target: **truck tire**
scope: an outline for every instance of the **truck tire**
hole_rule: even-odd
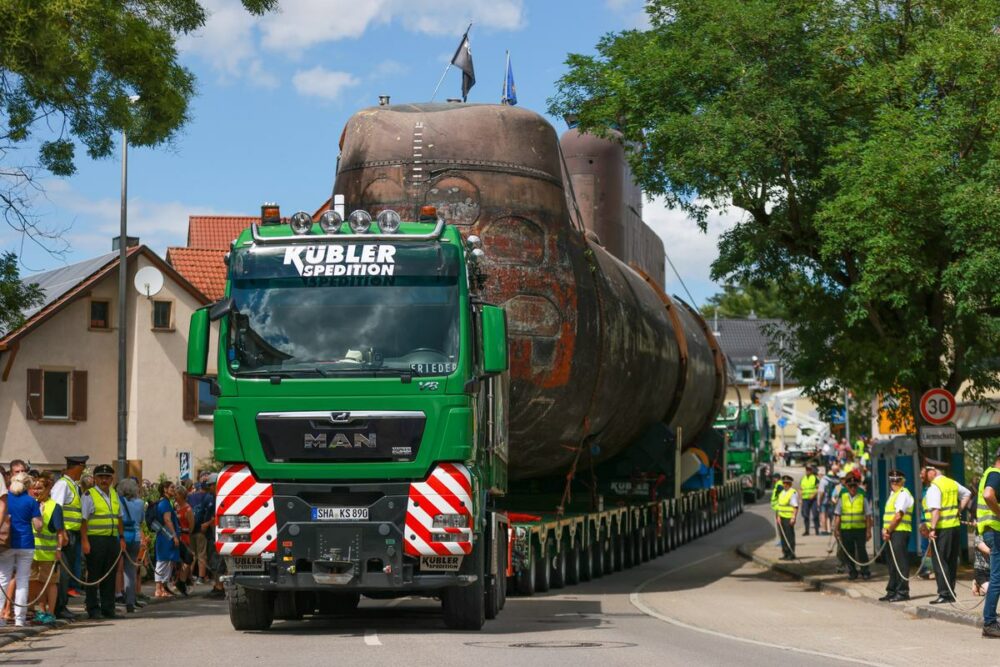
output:
[[[358,607],[360,599],[360,593],[345,593],[321,592],[317,594],[317,610],[319,614],[326,615],[337,615],[348,614],[354,611]]]
[[[232,585],[228,592],[229,613],[232,626],[235,630],[246,631],[263,631],[269,629],[272,624],[274,617],[273,601],[270,594],[265,591],[251,590],[238,585]]]
[[[592,539],[580,551],[580,556],[579,560],[580,566],[579,575],[580,581],[585,582],[590,581],[593,577],[595,553],[595,545]]]
[[[612,536],[613,560],[613,571],[621,571],[626,567],[625,562],[625,557],[626,547],[624,537],[620,531],[616,529]]]
[[[483,547],[483,542],[480,540],[473,552],[472,558],[474,562],[473,572],[476,576],[476,581],[466,586],[454,586],[446,588],[442,591],[442,606],[445,624],[447,628],[455,630],[466,630],[477,631],[482,629],[486,619],[486,604]]]
[[[550,584],[552,589],[560,589],[565,587],[567,579],[567,569],[568,565],[567,560],[568,553],[566,540],[565,537],[555,542],[556,548],[555,553],[551,555],[549,559],[551,571],[550,576]]]
[[[551,565],[549,545],[547,541],[543,546],[540,542],[536,546],[536,550],[533,558],[535,585],[535,591],[541,593],[548,592],[551,586]]]
[[[569,546],[570,542],[567,534],[564,546],[569,548],[565,549],[566,557],[566,578],[565,583],[568,585],[575,585],[579,583],[581,579],[581,564],[582,560],[579,539],[572,542],[572,546]]]
[[[273,608],[273,616],[275,620],[301,620],[305,612],[305,610],[298,595],[295,591],[275,593]]]
[[[640,542],[640,560],[643,562],[648,562],[652,556],[651,543],[649,537],[649,527],[647,523],[645,527],[639,530],[638,535]]]
[[[504,603],[506,584],[505,568],[506,545],[506,530],[498,531],[497,546],[497,573],[491,576],[486,589],[485,614],[488,621],[496,618],[502,608]]]
[[[515,571],[514,579],[515,583],[515,590],[517,594],[525,596],[532,596],[536,592],[535,581],[535,563],[537,556],[534,544],[529,541],[528,557],[527,562],[523,563],[521,568]]]

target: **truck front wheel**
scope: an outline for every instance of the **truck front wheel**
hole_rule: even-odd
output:
[[[444,589],[442,595],[442,604],[445,624],[449,629],[460,630],[480,630],[485,623],[486,618],[485,613],[486,598],[485,593],[485,576],[483,564],[483,545],[480,541],[474,550],[472,557],[475,563],[472,573],[476,575],[476,581],[466,586],[455,586]]]
[[[273,622],[274,613],[272,596],[265,591],[253,590],[235,584],[230,587],[228,597],[230,619],[233,629],[243,631],[263,631],[269,629]]]

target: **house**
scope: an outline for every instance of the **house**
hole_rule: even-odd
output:
[[[25,313],[25,323],[14,331],[0,332],[0,461],[23,458],[38,468],[61,468],[66,455],[89,454],[91,464],[115,462],[117,455],[117,429],[118,307],[119,253],[114,252],[25,278],[25,282],[38,283],[44,292],[43,305]],[[145,245],[134,245],[127,250],[127,448],[130,471],[152,481],[162,474],[178,478],[182,461],[190,465],[192,475],[211,454],[214,399],[208,391],[208,384],[186,376],[187,323],[192,312],[211,300],[197,287]],[[134,286],[135,273],[141,269],[162,276],[162,288],[154,293],[140,294]]]

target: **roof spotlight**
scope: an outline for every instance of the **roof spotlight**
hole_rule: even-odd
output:
[[[475,235],[469,235],[466,239],[466,244],[471,248],[482,248],[482,242],[479,236]]]
[[[482,260],[485,256],[485,252],[479,248],[473,249],[471,255],[477,260]]]
[[[319,224],[324,233],[329,234],[335,234],[340,233],[343,220],[340,214],[336,211],[331,209],[324,212],[320,217]]]
[[[349,215],[348,220],[349,225],[352,231],[357,234],[367,233],[370,229],[372,221],[371,215],[367,212],[359,209],[354,211]]]
[[[303,235],[309,233],[312,227],[312,218],[309,213],[303,211],[299,211],[292,216],[290,220],[290,225],[293,232],[298,235]]]
[[[384,233],[393,234],[399,230],[401,219],[399,214],[395,211],[391,209],[386,209],[378,214],[377,219],[379,230]]]

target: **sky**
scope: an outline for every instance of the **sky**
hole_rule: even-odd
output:
[[[500,102],[506,51],[510,51],[519,105],[543,114],[558,78],[564,73],[567,53],[591,53],[604,33],[647,26],[641,0],[279,0],[280,11],[259,18],[247,14],[237,0],[202,0],[211,15],[203,29],[180,40],[181,60],[197,77],[197,94],[192,102],[191,119],[172,145],[150,149],[129,149],[128,232],[163,256],[167,247],[185,245],[188,215],[255,215],[263,201],[277,201],[285,212],[316,209],[331,193],[339,136],[348,117],[358,109],[377,104],[379,94],[389,94],[394,102],[428,101],[467,25],[473,23],[470,39],[477,80],[469,102]],[[44,193],[34,201],[34,211],[48,229],[64,229],[70,250],[61,258],[51,256],[7,230],[0,234],[0,249],[21,253],[22,275],[46,270],[108,252],[119,227],[120,155],[94,162],[78,147],[77,173],[70,178],[44,178]],[[698,305],[719,289],[709,278],[718,235],[736,221],[734,213],[712,218],[707,235],[681,212],[668,210],[660,199],[644,203],[644,219],[657,231],[687,290],[668,267],[667,291],[685,296],[688,290]],[[460,96],[461,74],[454,67],[445,78],[437,99]],[[561,119],[547,117],[560,134],[567,128]]]

